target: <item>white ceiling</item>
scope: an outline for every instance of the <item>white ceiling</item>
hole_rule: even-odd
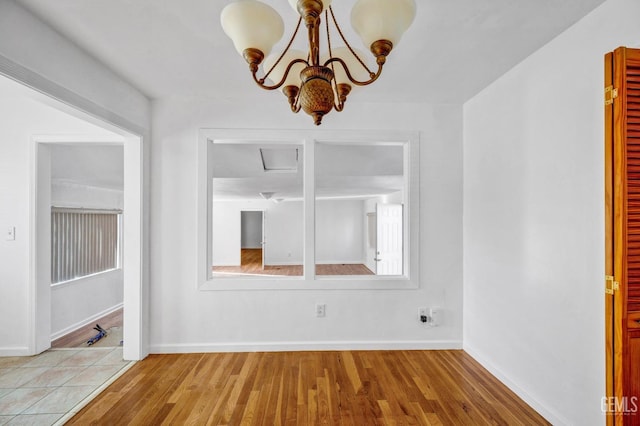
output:
[[[230,98],[252,99],[256,91],[245,63],[221,29],[219,15],[227,0],[19,0],[23,5],[93,55],[152,98],[191,95]],[[418,10],[416,20],[389,58],[381,79],[368,89],[357,92],[359,101],[388,102],[432,102],[459,103],[467,100],[495,79],[602,3],[605,0],[416,0]],[[349,11],[356,0],[333,1],[337,17],[355,47],[360,47],[360,42],[349,28]],[[286,0],[263,0],[278,10],[285,19],[285,39],[292,31],[297,17]]]
[[[81,132],[86,139],[86,143],[53,143],[49,144],[51,151],[51,178],[54,183],[67,183],[84,185],[117,190],[123,190],[124,178],[123,145],[105,144],[96,140],[107,140],[120,141],[122,137],[107,130],[95,126],[91,123],[83,123],[82,119],[70,116],[65,120],[55,120],[45,111],[55,111],[54,118],[66,117],[66,113],[57,109],[57,102],[51,100],[42,94],[34,90],[8,78],[0,75],[0,101],[11,103],[26,101],[37,107],[24,113],[27,118],[35,117],[33,126],[28,126],[24,129],[27,133],[38,129],[37,133],[42,133],[39,120],[43,117],[50,117],[44,121],[56,123],[46,129],[46,133],[51,135]],[[70,127],[69,122],[76,122],[80,124]],[[27,121],[20,119],[20,124]]]
[[[16,0],[152,98],[196,95],[214,98],[253,100],[258,89],[252,82],[245,62],[236,52],[231,41],[223,33],[219,19],[220,12],[229,0]],[[349,101],[460,103],[466,101],[491,82],[602,3],[605,0],[417,0],[417,16],[412,26],[389,57],[382,76],[375,84],[352,95]],[[121,153],[112,147],[96,147],[103,151],[81,152],[66,146],[59,153],[63,166],[54,171],[59,181],[90,181],[94,177],[98,186],[121,187],[121,165]],[[318,177],[319,195],[334,196],[349,196],[390,192],[402,186],[401,173],[366,172],[361,176],[336,173]],[[301,193],[301,178],[279,176],[257,177],[219,176],[220,196],[255,198],[258,191],[275,192],[287,197],[295,197]],[[347,37],[355,47],[361,48],[359,39],[349,27],[349,11],[356,0],[335,0],[333,7]],[[286,0],[263,0],[278,10],[285,20],[285,37],[273,51],[281,51],[298,18]],[[282,98],[273,95],[273,102],[280,104]],[[303,48],[301,38],[296,47]]]

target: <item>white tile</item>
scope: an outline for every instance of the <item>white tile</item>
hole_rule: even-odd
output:
[[[28,363],[24,364],[24,367],[54,366],[56,366],[68,358],[74,355],[78,350],[49,350],[32,358]]]
[[[80,350],[76,353],[70,357],[61,362],[58,366],[87,366],[92,365],[110,353],[113,350],[109,348],[94,348],[90,349],[84,349]]]
[[[58,413],[63,414],[71,409],[94,390],[95,386],[73,386],[69,387],[60,387],[53,390],[46,396],[23,412],[23,414],[49,414]]]
[[[7,394],[12,392],[16,389],[14,388],[0,388],[0,398],[1,398]]]
[[[14,416],[10,415],[6,416],[2,415],[0,415],[0,426],[2,426],[4,425],[12,419],[13,419]]]
[[[51,367],[28,382],[22,385],[22,387],[56,387],[62,385],[83,371],[86,367]]]
[[[124,367],[120,365],[107,365],[103,366],[92,366],[87,368],[83,371],[75,376],[64,384],[64,386],[84,386],[93,385],[95,388],[105,382],[121,369]]]
[[[21,413],[28,408],[32,406],[45,397],[52,391],[52,389],[44,388],[20,388],[0,398],[0,415],[16,415]]]
[[[31,380],[44,372],[48,369],[47,367],[31,368],[26,368],[23,367],[19,368],[11,369],[8,372],[0,376],[0,388],[17,388]]]
[[[22,357],[0,357],[0,368],[18,367],[19,366],[23,365],[31,360],[32,360],[33,357],[29,357],[26,356]]]
[[[0,368],[0,392],[4,389],[9,388],[11,387],[8,384],[3,386],[3,383],[6,382],[9,383],[9,379],[5,379],[4,382],[2,380],[2,378],[6,376],[10,373],[14,371],[16,369],[10,368]],[[2,392],[0,394],[0,396],[2,396]],[[18,386],[14,386],[13,388],[14,388]]]
[[[35,415],[19,415],[15,417],[7,423],[7,426],[50,426],[54,424],[61,416],[61,414],[37,414]]]
[[[108,355],[101,359],[96,362],[95,365],[118,365],[123,366],[128,364],[128,361],[123,361],[123,352],[122,348],[116,348],[111,350]]]

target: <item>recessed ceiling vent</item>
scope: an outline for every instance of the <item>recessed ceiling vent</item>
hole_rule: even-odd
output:
[[[264,172],[296,173],[298,169],[298,148],[259,148]]]

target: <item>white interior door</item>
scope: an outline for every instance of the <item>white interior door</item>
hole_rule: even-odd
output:
[[[376,259],[376,275],[403,275],[403,204],[377,204],[376,208],[377,236]]]

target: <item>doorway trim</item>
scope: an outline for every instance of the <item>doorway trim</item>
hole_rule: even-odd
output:
[[[124,344],[123,355],[125,360],[141,360],[149,354],[149,242],[148,238],[149,194],[144,188],[144,183],[148,178],[149,169],[145,160],[149,154],[149,145],[146,141],[150,138],[149,123],[144,126],[136,124],[114,111],[97,103],[14,61],[8,57],[0,54],[0,74],[21,84],[32,91],[38,100],[54,108],[124,136],[124,203],[128,212],[124,213],[130,231],[125,239],[131,254],[135,253],[137,260],[126,268],[124,279],[124,302],[129,312],[124,314],[124,338],[128,343]],[[34,237],[35,205],[31,204],[30,230],[32,234],[30,243],[29,318],[28,351],[34,351],[36,347],[35,286],[35,256]],[[30,167],[35,167],[33,154]],[[33,168],[30,177],[35,178]],[[30,201],[35,201],[33,192]]]
[[[31,270],[30,311],[31,323],[29,328],[31,336],[29,350],[34,355],[49,348],[51,343],[51,299],[50,270],[51,255],[50,242],[50,217],[51,179],[49,146],[59,143],[67,143],[88,145],[97,144],[111,144],[123,146],[124,156],[124,198],[125,208],[123,213],[126,230],[123,234],[124,255],[123,260],[123,279],[124,283],[123,302],[124,308],[123,341],[123,354],[126,359],[141,359],[141,332],[142,322],[140,297],[142,256],[141,258],[141,223],[139,219],[142,205],[139,197],[141,181],[140,166],[141,138],[132,136],[124,137],[124,141],[104,140],[73,135],[38,135],[32,137],[31,186],[31,207],[30,211],[31,239],[31,250],[30,263]]]

